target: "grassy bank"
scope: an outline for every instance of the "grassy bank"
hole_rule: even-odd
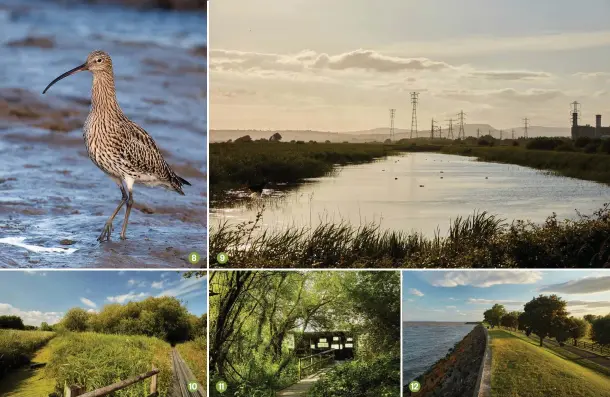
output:
[[[493,267],[516,268],[570,268],[605,267],[610,257],[610,208],[606,206],[590,216],[580,215],[576,220],[558,220],[553,214],[542,224],[519,220],[509,224],[488,213],[481,213],[465,218],[455,218],[446,237],[429,238],[417,233],[411,234],[399,232],[382,231],[376,226],[355,227],[341,224],[324,224],[313,229],[289,229],[272,233],[261,229],[258,223],[235,225],[224,224],[212,229],[210,235],[210,265],[218,267],[217,255],[222,252],[227,253],[230,259],[223,267],[259,268],[263,267],[324,268],[386,268],[390,267],[421,268],[480,268]]]
[[[4,330],[0,330],[0,378],[10,370],[21,366],[28,363],[37,351],[51,340],[56,335],[52,332],[38,331]]]
[[[197,338],[197,339],[176,345],[176,348],[191,370],[199,383],[203,386],[207,385],[207,350],[206,339],[203,335]]]
[[[83,333],[65,333],[52,341],[52,351],[51,358],[46,367],[47,374],[55,379],[57,392],[63,391],[64,384],[85,386],[86,391],[91,391],[146,372],[150,371],[153,365],[160,370],[158,382],[158,388],[160,395],[169,395],[172,379],[172,370],[170,356],[171,348],[169,344],[156,338],[141,336],[109,335],[87,332]],[[148,395],[150,390],[150,378],[113,394],[117,397],[143,397]]]
[[[491,330],[492,364],[492,397],[512,397],[516,395],[523,397],[542,397],[551,396],[558,397],[610,397],[610,378],[561,357],[545,348],[537,347],[534,341],[528,341],[517,337],[508,332],[501,330]]]
[[[209,182],[212,196],[219,197],[227,189],[245,187],[251,184],[258,184],[262,182],[277,183],[296,183],[304,179],[324,176],[331,172],[336,165],[356,164],[370,162],[388,155],[402,151],[440,151],[440,145],[420,144],[391,145],[377,144],[304,143],[287,143],[259,141],[240,143],[211,143],[209,148],[210,170]]]
[[[481,161],[504,163],[524,166],[542,170],[548,170],[564,176],[610,184],[610,158],[607,154],[542,150],[532,150],[521,147],[502,146],[496,147],[448,145],[443,147],[441,151],[447,154],[453,154],[477,157]]]

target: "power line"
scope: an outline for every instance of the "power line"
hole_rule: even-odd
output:
[[[465,139],[464,122],[465,112],[464,114],[463,110],[457,115],[459,118],[459,122],[458,139],[463,138],[461,139]]]
[[[524,138],[528,138],[528,125],[529,119],[527,118],[525,118],[523,119],[524,123]]]
[[[512,129],[511,133],[511,137],[513,141],[515,139],[514,130],[515,129]]]
[[[396,109],[390,109],[390,140],[393,141],[394,139],[394,121],[395,117]]]
[[[451,119],[445,120],[449,122],[448,129],[448,131],[447,138],[452,140],[454,139],[453,132],[453,119],[449,118]]]
[[[436,123],[434,119],[435,118],[432,118],[431,125],[431,139],[434,139],[434,132],[436,128]]]
[[[411,127],[410,136],[411,140],[413,137],[414,132],[415,134],[416,139],[418,134],[417,127],[417,110],[418,98],[419,92],[411,92],[412,113]]]

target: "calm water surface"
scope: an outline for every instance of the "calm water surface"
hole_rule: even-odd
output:
[[[53,1],[0,0],[0,106],[18,106],[17,110],[3,113],[0,107],[0,267],[95,267],[190,266],[186,259],[189,252],[198,251],[204,259],[206,255],[207,202],[206,57],[196,50],[206,45],[206,14],[157,11],[143,11],[127,8],[71,2],[68,7]],[[87,114],[92,77],[90,73],[80,73],[60,81],[45,95],[40,94],[46,85],[58,75],[84,62],[89,52],[97,49],[107,51],[113,58],[118,100],[126,115],[146,129],[155,140],[170,165],[194,186],[185,186],[186,197],[160,188],[150,189],[136,185],[134,192],[135,205],[130,218],[126,241],[118,240],[123,214],[117,215],[112,242],[100,245],[96,240],[105,221],[120,201],[121,195],[116,185],[87,158],[82,135],[82,124]],[[13,45],[29,37],[41,37],[52,41],[53,47]],[[40,119],[29,119],[29,112],[37,113],[44,107],[62,110]],[[69,116],[77,120],[68,131],[53,131],[52,124],[62,124]],[[21,123],[14,114],[26,114]]]
[[[431,153],[411,153],[392,157],[373,163],[340,167],[334,175],[312,180],[296,189],[281,193],[265,191],[262,199],[251,199],[245,205],[229,208],[211,208],[211,221],[239,223],[255,219],[257,212],[262,211],[262,223],[269,229],[280,229],[292,226],[315,226],[323,222],[347,222],[358,226],[372,221],[385,229],[403,231],[420,231],[431,237],[438,228],[442,236],[446,234],[452,218],[471,215],[476,211],[487,211],[507,220],[526,219],[541,223],[555,211],[560,219],[577,217],[576,210],[588,215],[610,200],[610,187],[602,184],[557,176],[520,166],[480,162],[468,157]]]
[[[474,328],[475,324],[453,323],[415,322],[403,322],[403,383],[406,384],[423,374],[427,369],[448,353],[448,350],[452,348],[460,341]]]

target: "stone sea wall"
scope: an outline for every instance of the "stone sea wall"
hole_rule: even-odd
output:
[[[433,365],[428,371],[417,379],[421,386],[421,391],[412,393],[406,386],[404,392],[404,396],[431,397],[472,397],[477,386],[477,382],[486,347],[486,334],[483,325],[478,325],[448,352],[446,356]]]

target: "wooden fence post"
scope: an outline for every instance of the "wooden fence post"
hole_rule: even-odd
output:
[[[157,391],[157,387],[158,375],[156,374],[151,377],[150,394],[152,395],[156,395]],[[153,363],[152,367],[152,371],[156,370],[156,369]]]
[[[67,381],[64,386],[64,397],[76,397],[81,395],[85,392],[85,388],[81,386],[76,385],[68,386]]]

